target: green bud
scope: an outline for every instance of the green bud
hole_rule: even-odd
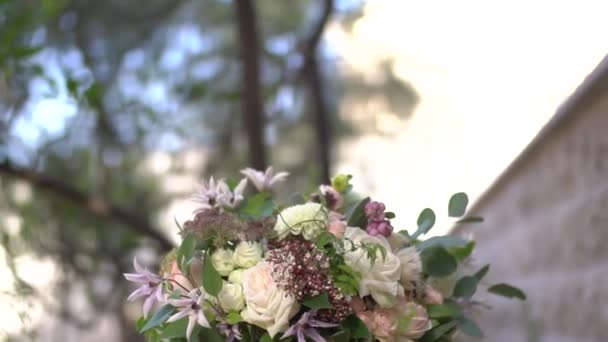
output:
[[[337,191],[341,193],[345,193],[349,191],[352,187],[349,181],[353,177],[350,175],[345,175],[341,174],[336,176],[332,178],[331,183],[332,187]]]

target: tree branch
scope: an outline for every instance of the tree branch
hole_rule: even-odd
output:
[[[173,248],[173,244],[162,234],[152,227],[147,219],[123,208],[116,206],[102,198],[90,195],[75,188],[61,181],[30,170],[19,168],[12,165],[9,161],[5,161],[0,164],[0,173],[12,176],[27,181],[39,189],[48,191],[58,195],[76,204],[80,205],[93,215],[102,218],[112,219],[118,222],[122,223],[132,231],[155,240],[163,251],[167,251]]]
[[[317,50],[321,39],[322,34],[334,10],[334,5],[333,0],[325,0],[323,10],[318,22],[309,37],[303,42],[303,64],[299,78],[305,75],[313,105],[313,118],[316,130],[321,171],[321,182],[329,184],[330,180],[331,158],[331,124],[329,118],[329,114],[328,105],[325,98],[324,83],[322,77],[322,72],[318,62]]]
[[[265,169],[267,164],[264,137],[264,129],[265,119],[263,109],[263,102],[260,81],[260,60],[258,31],[254,7],[251,0],[234,0],[238,27],[240,52],[241,54],[243,73],[242,92],[242,111],[244,127],[247,133],[250,163],[252,167],[260,170]]]

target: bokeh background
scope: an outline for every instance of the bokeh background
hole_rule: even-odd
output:
[[[395,224],[398,229],[412,228],[421,209],[428,207],[447,213],[447,200],[453,192],[466,191],[474,203],[552,117],[558,107],[608,53],[606,6],[602,1],[526,1],[304,0],[298,1],[246,0],[1,0],[0,5],[0,291],[0,338],[10,341],[141,341],[132,327],[140,307],[124,303],[130,289],[121,274],[130,270],[135,255],[152,268],[178,240],[174,221],[188,220],[194,206],[187,200],[200,180],[212,174],[235,178],[242,167],[273,165],[292,174],[279,193],[286,199],[296,191],[307,192],[336,173],[351,173],[357,190],[387,203],[389,209],[398,213]],[[454,223],[439,215],[434,234],[446,233]]]

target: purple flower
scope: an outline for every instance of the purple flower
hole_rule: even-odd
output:
[[[172,322],[177,321],[185,317],[188,317],[187,333],[187,339],[190,340],[190,336],[196,324],[197,323],[203,327],[210,328],[210,325],[203,311],[203,307],[205,295],[196,288],[188,293],[187,298],[171,299],[167,302],[172,305],[178,308],[178,312],[170,317],[166,322]]]
[[[226,342],[232,342],[235,340],[242,340],[242,334],[241,334],[239,329],[238,324],[235,324],[231,325],[227,323],[220,323],[217,327],[220,333],[226,336]]]
[[[366,215],[370,221],[381,221],[385,219],[385,215],[384,213],[385,209],[385,205],[383,203],[375,201],[373,201],[366,204],[364,210]]]
[[[139,284],[139,288],[132,293],[128,298],[129,301],[135,300],[141,297],[147,297],[144,302],[143,307],[143,314],[146,318],[153,305],[158,302],[162,302],[164,299],[162,290],[163,278],[147,270],[140,265],[135,258],[134,261],[134,266],[136,273],[125,273],[124,276],[129,281]]]
[[[220,206],[220,202],[222,197],[222,187],[223,181],[216,182],[212,176],[209,181],[201,183],[200,188],[198,192],[193,198],[194,201],[200,203],[201,207],[194,211],[199,212]]]
[[[319,333],[315,328],[330,328],[338,326],[338,324],[329,323],[321,321],[311,317],[316,314],[316,310],[311,310],[303,314],[298,321],[287,330],[281,338],[284,338],[292,336],[296,336],[298,342],[306,342],[306,337],[307,337],[316,342],[324,342],[326,341]]]
[[[265,172],[260,171],[250,168],[246,168],[241,170],[241,174],[245,175],[252,182],[255,187],[259,192],[263,192],[271,189],[274,184],[285,180],[290,173],[284,172],[279,172],[275,174],[272,167],[268,167]]]

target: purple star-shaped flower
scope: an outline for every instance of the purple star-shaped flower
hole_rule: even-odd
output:
[[[329,328],[339,326],[336,324],[320,321],[314,318],[317,310],[310,310],[312,311],[305,312],[296,323],[289,328],[283,335],[282,338],[284,338],[292,336],[296,336],[298,342],[306,342],[306,336],[316,342],[324,342],[326,341],[319,333],[315,328]]]
[[[166,322],[174,322],[188,316],[187,335],[188,342],[190,340],[190,336],[196,324],[200,325],[207,328],[211,327],[204,313],[203,309],[205,294],[197,289],[193,289],[185,298],[175,299],[170,299],[169,303],[178,309],[178,312],[169,318]]]
[[[226,342],[233,342],[236,340],[242,340],[243,337],[239,329],[238,324],[236,324],[220,323],[219,325],[218,323],[218,328],[219,332],[225,336],[226,336]]]
[[[142,267],[135,258],[134,261],[134,266],[136,273],[125,273],[124,275],[126,279],[139,285],[139,287],[126,299],[130,301],[143,297],[147,297],[144,302],[143,307],[143,313],[144,317],[147,317],[150,310],[155,303],[164,301],[162,288],[163,278]]]

